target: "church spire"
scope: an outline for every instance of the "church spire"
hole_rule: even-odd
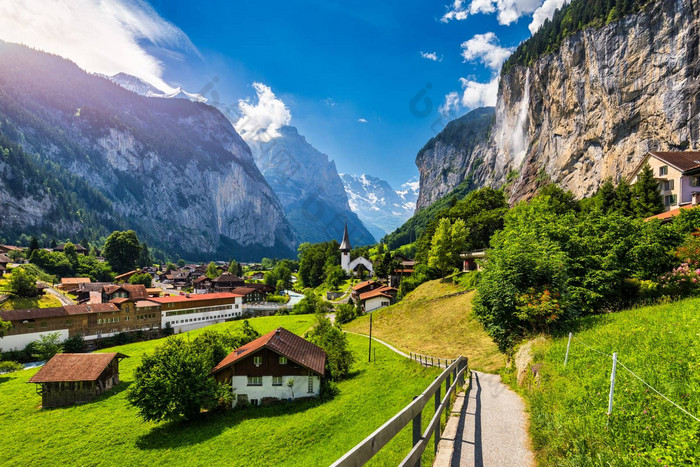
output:
[[[342,252],[349,252],[352,248],[349,239],[348,231],[347,226],[347,221],[345,221],[344,233],[341,245],[340,244],[339,250]]]

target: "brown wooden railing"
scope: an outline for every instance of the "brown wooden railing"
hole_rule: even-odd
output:
[[[443,411],[449,417],[448,408],[450,404],[452,394],[465,383],[465,375],[468,370],[468,361],[466,357],[459,357],[448,366],[421,395],[417,396],[413,400],[394,416],[335,462],[332,466],[337,467],[344,467],[348,466],[357,467],[364,465],[395,437],[412,421],[413,425],[413,443],[410,451],[399,465],[404,466],[420,466],[421,458],[431,439],[434,438],[434,449],[436,453],[441,433],[441,423]],[[422,432],[422,411],[429,402],[434,396],[435,412],[426,429]],[[441,397],[443,381],[445,385],[444,397]]]
[[[416,353],[410,353],[409,358],[424,366],[435,366],[443,368],[447,368],[457,359],[451,359],[435,357]]]

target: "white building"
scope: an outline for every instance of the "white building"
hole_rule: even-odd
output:
[[[243,312],[243,296],[239,294],[227,293],[214,293],[210,294],[189,294],[174,296],[149,298],[149,300],[161,304],[161,328],[165,328],[168,324],[174,329],[175,333],[185,332],[213,324],[220,323],[233,318],[241,317]]]
[[[696,205],[700,202],[700,152],[667,152],[653,151],[646,154],[642,160],[628,178],[630,183],[635,183],[644,166],[648,164],[652,170],[655,178],[659,182],[659,187],[664,203],[666,211],[685,206]]]
[[[353,274],[356,268],[361,265],[369,271],[370,276],[373,275],[373,263],[364,257],[359,257],[352,261],[350,259],[350,253],[352,249],[349,239],[348,230],[346,221],[345,225],[343,238],[339,248],[341,255],[341,268],[348,274]]]
[[[325,372],[326,354],[321,348],[283,328],[279,328],[233,351],[212,370],[211,374],[219,381],[231,384],[235,395],[234,407],[239,403],[249,403],[253,405],[261,405],[275,401],[317,397],[320,393],[321,381]]]

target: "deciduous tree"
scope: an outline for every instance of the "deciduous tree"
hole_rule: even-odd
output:
[[[115,272],[119,273],[124,273],[135,269],[138,260],[141,253],[141,246],[137,236],[133,230],[127,231],[115,231],[108,237],[103,250],[103,255]]]

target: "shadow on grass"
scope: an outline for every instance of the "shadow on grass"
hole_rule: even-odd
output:
[[[0,376],[0,384],[1,384],[10,380],[12,378],[5,376]]]
[[[293,415],[321,405],[323,401],[319,399],[276,404],[270,406],[238,408],[222,413],[201,414],[197,419],[166,423],[153,428],[150,432],[139,437],[136,442],[137,448],[144,450],[153,450],[170,449],[179,447],[197,445],[219,435],[224,431],[235,426],[245,420],[264,419],[268,422],[274,423],[274,417]]]
[[[93,400],[88,402],[73,404],[65,406],[53,407],[42,407],[41,410],[45,412],[52,411],[58,411],[69,408],[79,406],[87,405],[97,403],[109,398],[113,397],[122,392],[126,390],[133,382],[121,382],[120,384],[105,392],[101,394]]]

